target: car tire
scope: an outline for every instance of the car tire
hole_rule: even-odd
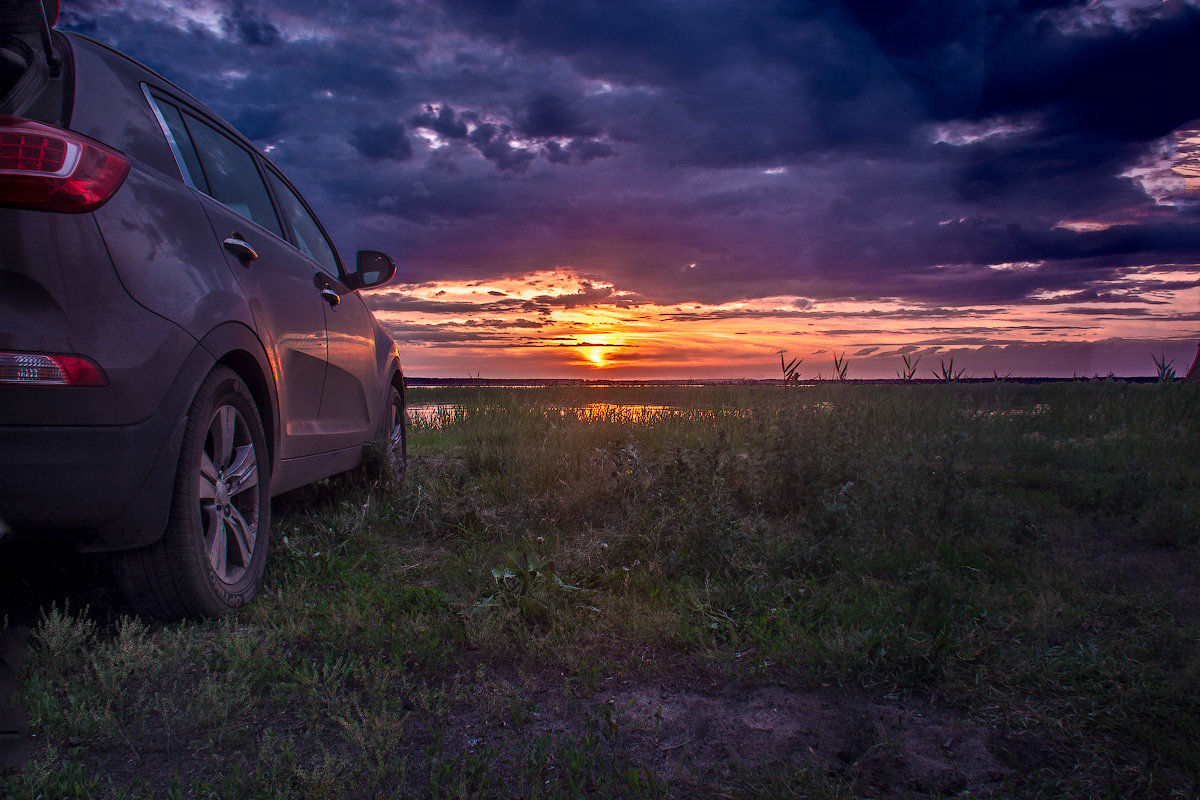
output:
[[[115,572],[122,591],[138,613],[166,620],[211,616],[240,609],[254,597],[262,582],[268,549],[270,517],[269,458],[261,418],[245,382],[232,370],[220,365],[205,378],[189,410],[175,480],[168,525],[160,540],[144,548],[115,554]]]
[[[388,455],[387,462],[391,472],[398,480],[402,481],[406,471],[407,449],[406,412],[404,400],[396,386],[392,384],[379,437],[384,441]]]

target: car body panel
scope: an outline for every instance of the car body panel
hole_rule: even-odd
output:
[[[215,247],[229,235],[247,241],[259,255],[255,261],[243,262],[234,254],[226,251],[227,268],[235,276],[250,307],[255,326],[271,361],[273,377],[279,391],[280,414],[284,420],[280,453],[283,458],[312,454],[326,448],[320,438],[319,419],[321,392],[325,377],[327,352],[323,303],[311,271],[296,268],[294,249],[289,244],[213,200],[202,198],[211,221]]]
[[[372,380],[369,387],[363,376],[377,376],[376,342],[372,334],[372,315],[359,295],[331,281],[329,286],[339,293],[340,299],[336,305],[325,304],[324,313],[328,339],[329,361],[323,389],[320,415],[325,432],[335,447],[342,447],[371,437],[373,421],[377,422],[381,415],[380,402],[370,388],[379,386],[379,381]]]
[[[63,391],[59,386],[6,386],[0,394],[0,425],[131,425],[149,418],[155,411],[174,374],[162,374],[161,363],[181,363],[196,341],[171,321],[131,302],[113,267],[93,216],[0,210],[0,349],[80,354],[99,362],[110,379],[106,386]],[[85,264],[86,268],[68,270],[52,268],[59,264]]]
[[[252,314],[234,275],[227,269],[221,252],[213,248],[213,233],[201,200],[177,179],[172,181],[149,171],[132,170],[123,189],[94,215],[122,282],[129,294],[140,304],[179,325],[197,340],[223,322],[233,319],[253,326]]]
[[[0,507],[5,522],[19,535],[77,535],[82,549],[101,550],[134,547],[154,541],[164,531],[184,420],[199,383],[216,363],[209,351],[193,343],[169,386],[163,391],[151,416],[127,425],[0,425],[0,457],[5,468],[5,480],[0,483]],[[73,393],[53,390],[60,387],[24,387],[48,390],[30,396],[53,406]]]
[[[129,90],[144,80],[162,80],[147,69],[114,50],[94,40],[70,33],[68,37],[74,56],[75,68],[75,99],[70,124],[71,129],[116,148],[141,166],[168,175],[178,174],[170,148],[140,93]]]

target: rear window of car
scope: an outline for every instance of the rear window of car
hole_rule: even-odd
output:
[[[185,178],[191,185],[207,194],[212,194],[180,111],[174,106],[161,102],[156,104],[171,137],[171,144],[186,171]]]

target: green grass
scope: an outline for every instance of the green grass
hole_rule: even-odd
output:
[[[934,795],[989,791],[1024,797],[1186,797],[1200,791],[1200,398],[1193,386],[1092,382],[1035,386],[1004,383],[970,385],[409,390],[409,400],[458,403],[458,410],[410,430],[407,481],[354,478],[327,481],[278,501],[266,586],[254,606],[234,617],[167,627],[106,612],[102,596],[85,608],[49,602],[37,620],[22,689],[36,743],[33,762],[0,778],[0,793],[17,797],[834,797],[887,796],[887,736],[847,759],[723,763],[667,740],[652,718],[609,704],[617,686],[789,687],[789,691],[944,710],[965,727],[1031,737],[1037,744],[1000,777],[970,777],[962,788],[904,789]],[[646,405],[641,415],[602,406],[606,403]]]

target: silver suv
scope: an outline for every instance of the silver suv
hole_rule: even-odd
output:
[[[359,466],[369,441],[382,438],[402,459],[404,444],[404,383],[397,350],[358,294],[391,279],[396,265],[383,253],[360,250],[353,268],[343,264],[318,219],[282,173],[225,121],[163,77],[99,42],[56,30],[57,0],[5,0],[0,7],[0,538],[69,537],[85,552],[111,552],[120,586],[138,611],[165,619],[212,614],[241,607],[261,584],[267,552],[271,496]]]

